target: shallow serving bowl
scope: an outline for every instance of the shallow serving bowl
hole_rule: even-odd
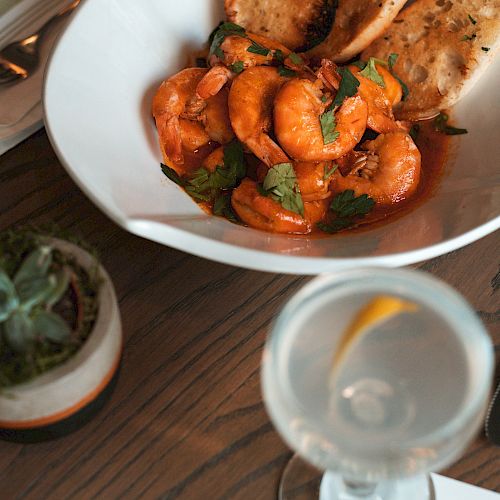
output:
[[[269,234],[233,224],[223,219],[205,215],[189,197],[162,174],[155,128],[150,113],[151,99],[160,82],[186,65],[189,54],[203,45],[212,29],[223,17],[222,0],[149,0],[143,3],[132,0],[85,0],[61,38],[51,59],[46,76],[44,95],[46,126],[55,150],[71,176],[94,203],[116,222],[132,233],[193,254],[234,265],[266,271],[311,274],[362,265],[401,266],[440,255],[470,243],[500,227],[500,188],[498,134],[500,127],[500,104],[497,88],[500,77],[500,56],[490,67],[479,83],[454,111],[455,123],[468,129],[470,134],[452,139],[455,150],[440,186],[430,198],[409,214],[382,226],[356,233],[323,238],[312,238]]]

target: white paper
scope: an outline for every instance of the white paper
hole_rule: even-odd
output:
[[[436,494],[436,500],[500,500],[500,494],[492,491],[481,488],[436,474],[431,474]]]

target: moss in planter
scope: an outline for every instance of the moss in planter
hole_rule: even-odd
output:
[[[54,343],[46,339],[36,341],[30,350],[23,352],[14,351],[5,340],[0,323],[0,389],[25,382],[65,362],[78,351],[91,332],[97,316],[98,308],[98,291],[100,286],[97,261],[95,268],[87,272],[77,263],[74,257],[65,254],[54,248],[52,253],[53,259],[50,270],[54,272],[64,267],[70,269],[72,276],[70,285],[61,299],[54,305],[53,310],[67,322],[72,331],[69,340],[62,344]],[[0,266],[11,278],[16,273],[26,256],[42,244],[46,238],[30,230],[9,230],[0,234]]]

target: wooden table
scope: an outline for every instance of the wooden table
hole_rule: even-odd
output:
[[[259,369],[262,347],[271,322],[284,302],[311,278],[254,272],[211,262],[135,237],[113,224],[79,191],[59,163],[43,130],[0,158],[0,231],[19,223],[57,223],[61,228],[79,232],[97,248],[115,284],[121,308],[126,343],[121,376],[112,399],[96,419],[74,434],[60,440],[34,445],[22,445],[0,442],[0,498],[60,499],[65,498],[180,498],[275,499],[280,474],[291,454],[272,426],[263,407],[259,379]],[[494,338],[498,362],[500,354],[499,296],[499,265],[500,231],[463,249],[417,266],[452,284],[473,304]],[[500,492],[500,452],[480,435],[446,475]]]

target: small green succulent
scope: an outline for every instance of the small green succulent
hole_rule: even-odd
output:
[[[0,266],[0,337],[12,350],[22,353],[31,351],[36,343],[51,342],[57,344],[65,344],[71,336],[71,328],[59,315],[52,311],[52,307],[59,302],[67,290],[69,282],[69,273],[64,266],[56,272],[50,271],[53,260],[53,252],[51,246],[41,245],[30,252],[22,262],[19,268],[12,278]]]

